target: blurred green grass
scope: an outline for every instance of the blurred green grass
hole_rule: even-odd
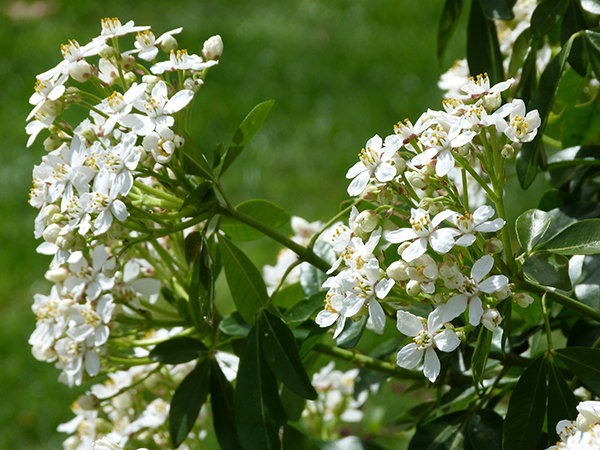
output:
[[[169,1],[121,1],[87,2],[40,0],[36,1],[5,1],[0,4],[0,87],[0,129],[4,138],[0,158],[0,245],[0,288],[4,294],[0,299],[0,359],[4,367],[0,375],[0,449],[59,449],[64,438],[55,431],[58,424],[72,418],[68,407],[78,394],[55,381],[59,373],[49,364],[38,362],[32,357],[26,340],[35,326],[30,308],[33,292],[47,293],[51,286],[42,279],[49,259],[36,254],[32,231],[36,211],[26,204],[33,166],[41,161],[43,133],[33,147],[26,149],[25,121],[36,76],[61,61],[60,44],[74,38],[83,45],[100,33],[100,18],[117,16],[123,23],[132,19],[139,25],[151,25],[156,35],[182,25],[185,31],[177,37],[181,47],[198,54],[205,39],[219,33],[225,44],[225,53],[195,100],[193,139],[209,153],[219,141],[227,145],[241,120],[257,104],[270,98],[276,101],[266,125],[228,173],[225,185],[235,203],[252,198],[265,198],[310,221],[329,219],[337,210],[339,203],[347,198],[345,174],[368,139],[376,133],[385,136],[391,133],[393,124],[405,118],[416,119],[427,107],[438,108],[442,96],[436,85],[440,70],[435,54],[436,28],[442,5],[438,2],[361,1],[263,0],[255,3],[242,0]],[[276,247],[263,239],[249,248],[257,266],[275,261]],[[448,54],[446,66],[462,53],[463,43],[459,37]]]

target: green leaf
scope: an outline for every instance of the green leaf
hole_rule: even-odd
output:
[[[466,428],[466,437],[473,450],[502,450],[502,437],[503,421],[502,417],[491,409],[480,409],[472,412],[471,417]]]
[[[545,356],[544,354],[533,362],[524,372],[517,383],[510,398],[503,431],[504,450],[528,450],[536,448],[542,429],[546,413],[546,389]]]
[[[596,101],[583,104],[576,105],[565,112],[564,119],[561,131],[561,139],[564,146],[569,147],[579,145],[593,145],[599,143],[598,132],[600,125],[600,108]],[[572,161],[572,165],[597,165],[600,161],[590,162],[579,161]],[[557,184],[553,177],[553,184]]]
[[[521,66],[528,52],[530,46],[531,40],[531,32],[529,27],[520,33],[514,43],[508,70],[507,77],[514,77],[518,70]]]
[[[199,255],[202,242],[202,237],[199,231],[193,231],[187,235],[184,241],[184,250],[186,261],[189,266],[193,266]]]
[[[585,45],[594,74],[598,77],[600,73],[600,33],[589,30],[585,30]]]
[[[571,40],[561,49],[561,51],[548,65],[541,76],[538,88],[533,97],[529,105],[529,110],[537,109],[541,119],[541,123],[536,135],[532,141],[524,143],[517,156],[516,168],[519,181],[524,190],[529,187],[537,175],[537,169],[538,165],[546,155],[541,155],[542,149],[540,144],[554,101],[571,46]]]
[[[150,351],[149,358],[154,361],[166,364],[179,364],[193,360],[208,355],[208,349],[200,340],[189,337],[176,337],[160,343]]]
[[[195,262],[192,271],[192,278],[189,290],[189,298],[190,316],[199,330],[205,321],[212,325],[213,313],[214,289],[214,279],[212,269],[212,263],[208,249],[208,245],[205,239],[201,243],[200,255]]]
[[[556,432],[556,424],[561,420],[576,417],[577,413],[576,407],[578,402],[571,389],[560,372],[559,368],[549,361],[548,366],[548,424],[548,444],[551,445],[560,440]]]
[[[565,167],[585,165],[600,165],[600,146],[596,145],[590,146],[575,146],[560,151],[548,158],[548,169],[551,170]]]
[[[307,400],[303,397],[296,394],[290,390],[287,386],[283,385],[281,389],[281,393],[280,398],[288,420],[292,422],[300,420],[303,412],[306,406]],[[289,429],[286,430],[286,434]],[[285,447],[285,441],[284,444]]]
[[[250,326],[247,324],[239,313],[236,311],[231,314],[224,317],[219,324],[219,329],[227,335],[246,338],[250,330]]]
[[[321,291],[301,301],[285,312],[284,317],[287,323],[296,323],[303,322],[311,317],[311,315],[318,310],[323,307],[326,294],[326,291]]]
[[[314,346],[318,342],[319,342],[324,334],[327,333],[328,329],[317,326],[315,326],[309,333],[305,339],[302,342],[299,349],[300,358],[304,358],[307,354]]]
[[[299,282],[294,283],[284,287],[272,295],[271,298],[272,304],[280,308],[285,309],[291,308],[305,298],[305,294],[303,289]]]
[[[600,395],[600,349],[595,348],[577,347],[554,350],[554,353],[568,368],[575,375],[583,382],[586,387],[596,395]]]
[[[573,35],[588,28],[585,17],[583,16],[578,4],[574,1],[570,1],[564,14],[561,29],[561,46]],[[588,58],[584,48],[584,38],[579,34],[574,40],[568,59],[569,65],[582,77],[587,77],[587,72]]]
[[[313,400],[317,398],[317,393],[313,387],[302,363],[294,337],[291,331],[285,323],[279,318],[267,311],[263,311],[259,318],[259,326],[260,332],[259,336],[261,349],[270,368],[278,379],[293,392],[305,398]]]
[[[327,280],[328,276],[320,270],[313,266],[308,264],[301,265],[300,283],[306,295],[309,296],[321,291],[323,283]],[[335,259],[335,255],[330,244],[325,242],[317,242],[313,249],[316,255],[333,265]]]
[[[540,300],[535,300],[534,302],[525,308],[523,308],[513,301],[512,307],[513,311],[516,311],[520,317],[524,320],[527,325],[531,326],[535,326],[539,324],[543,318],[543,314]]]
[[[455,31],[458,24],[464,3],[464,0],[446,0],[440,19],[438,27],[437,48],[437,56],[440,63],[441,64],[451,38]]]
[[[226,171],[237,158],[252,139],[262,127],[270,110],[274,104],[274,100],[269,100],[258,105],[250,112],[242,122],[235,134],[229,147],[225,155],[222,167],[219,176],[220,179]]]
[[[169,429],[174,449],[177,448],[186,438],[195,423],[202,406],[205,402],[209,392],[209,382],[211,362],[207,359],[196,366],[194,370],[188,374],[178,387],[173,396],[169,413]]]
[[[289,221],[290,217],[286,211],[273,203],[262,199],[254,199],[242,203],[235,208],[274,229],[279,228]],[[226,233],[231,238],[243,241],[250,241],[258,239],[264,236],[263,233],[247,225],[232,218],[223,217],[220,227],[222,231]]]
[[[221,142],[217,144],[213,150],[213,158],[212,169],[215,170],[220,164],[222,159],[223,151],[223,143]]]
[[[572,288],[569,276],[569,260],[564,255],[543,251],[531,254],[525,261],[523,268],[525,274],[531,279],[541,285],[554,287],[568,292]]]
[[[258,335],[259,331],[259,325],[257,322],[250,332],[240,361],[234,397],[235,411],[238,431],[244,450],[280,450],[280,432],[286,424],[285,413],[281,404],[278,392],[277,381],[266,361],[260,348]]]
[[[586,219],[572,224],[560,232],[541,246],[543,250],[564,255],[591,255],[600,253],[600,219]]]
[[[531,251],[546,232],[552,220],[548,213],[535,209],[531,209],[520,215],[516,220],[515,227],[518,240],[522,248],[528,253]]]
[[[533,39],[539,39],[546,35],[558,22],[566,11],[569,1],[569,0],[544,0],[538,4],[531,17],[531,33]]]
[[[464,448],[462,444],[464,437],[462,433],[460,424],[467,418],[467,413],[461,411],[444,415],[419,425],[408,447],[408,450],[447,450]]]
[[[508,0],[479,0],[480,5],[483,12],[486,18],[490,20],[511,20],[515,17],[512,11],[512,7],[514,3]]]
[[[581,7],[586,11],[596,15],[600,15],[600,0],[581,0]]]
[[[321,450],[321,448],[316,444],[312,438],[304,434],[299,430],[295,427],[290,424],[286,429],[283,438],[283,449],[288,450]]]
[[[214,430],[221,448],[227,450],[242,450],[240,439],[236,427],[234,400],[234,389],[223,373],[217,362],[213,359],[210,377],[210,383],[211,405]]]
[[[186,173],[192,174],[203,178],[214,179],[211,168],[202,151],[196,144],[188,134],[179,130],[179,134],[183,135],[185,142],[183,147],[184,155],[184,161]]]
[[[221,235],[219,238],[219,245],[228,285],[235,304],[239,312],[246,322],[251,325],[255,323],[255,314],[269,299],[265,284],[260,273],[246,255],[227,238]]]
[[[351,320],[347,320],[346,324],[344,329],[337,338],[336,341],[338,347],[346,349],[354,348],[357,344],[361,337],[366,327],[367,319],[366,315],[359,320],[355,322]],[[346,320],[345,318],[340,318],[340,320]]]
[[[205,199],[210,201],[215,197],[210,197],[207,195],[212,187],[212,183],[206,180],[202,182],[191,191],[185,199],[183,204],[180,209],[180,211],[188,206],[197,203],[199,206]]]
[[[504,75],[500,50],[497,35],[497,30],[494,21],[487,19],[483,12],[479,1],[473,1],[471,7],[468,26],[467,45],[467,57],[470,73],[474,76],[481,74],[487,74],[492,85],[504,80]]]
[[[475,349],[471,359],[472,363],[471,364],[473,372],[473,377],[475,384],[479,384],[483,385],[485,370],[491,346],[492,334],[486,327],[480,327],[480,329]]]

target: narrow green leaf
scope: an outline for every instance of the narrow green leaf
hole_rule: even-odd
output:
[[[577,408],[578,402],[571,389],[560,372],[559,368],[552,363],[548,361],[548,421],[548,444],[553,445],[560,439],[556,432],[556,424],[561,420],[571,418],[575,418],[577,414]]]
[[[290,215],[283,209],[271,202],[260,199],[253,199],[240,204],[235,208],[246,214],[272,228],[276,229],[282,226],[289,221]],[[249,241],[258,239],[264,236],[261,232],[232,218],[223,217],[221,224],[221,230],[234,239],[245,241]]]
[[[179,131],[180,134],[184,137],[185,141],[183,148],[185,160],[184,161],[186,172],[206,179],[214,179],[211,168],[202,151],[187,133]]]
[[[538,4],[531,17],[531,31],[533,39],[539,39],[546,35],[558,22],[566,11],[569,1],[569,0],[544,0]]]
[[[523,267],[525,275],[539,284],[546,286],[551,286],[568,292],[572,288],[569,276],[569,259],[563,255],[544,251],[532,253],[525,261]]]
[[[184,250],[186,261],[189,266],[193,266],[197,259],[199,255],[202,242],[202,237],[199,231],[193,231],[187,235],[184,241]]]
[[[561,28],[561,45],[564,45],[571,36],[579,32],[588,28],[585,17],[583,16],[578,4],[574,1],[569,1],[568,5],[563,17]],[[570,66],[582,77],[586,77],[587,73],[588,58],[584,46],[584,38],[578,35],[574,40],[568,59]]]
[[[201,408],[205,402],[209,392],[210,362],[208,359],[197,365],[195,369],[186,376],[174,393],[169,412],[169,429],[174,449],[177,448],[186,438],[193,426],[197,418]]]
[[[461,411],[444,415],[419,425],[415,433],[408,446],[408,450],[447,450],[464,448],[462,444],[464,437],[462,433],[460,424],[466,420],[468,416],[466,412]]]
[[[305,398],[313,400],[317,398],[317,393],[313,387],[302,363],[294,337],[291,331],[285,323],[279,318],[267,311],[263,311],[259,318],[260,336],[260,345],[269,366],[277,378],[287,387],[293,392]]]
[[[526,56],[530,46],[531,40],[531,31],[529,27],[520,33],[514,43],[508,70],[507,77],[514,77],[521,66]]]
[[[212,264],[206,241],[204,238],[200,245],[199,256],[196,260],[192,269],[192,278],[189,290],[189,301],[190,315],[196,326],[200,329],[205,320],[212,325],[213,312],[214,290],[214,279],[212,269]]]
[[[351,320],[347,320],[344,330],[337,338],[336,342],[338,347],[346,349],[354,348],[357,344],[361,337],[366,327],[367,320],[367,316],[363,316],[361,319],[355,322]],[[340,320],[345,320],[344,318],[340,318]]]
[[[512,11],[513,2],[506,0],[479,0],[480,5],[484,14],[487,19],[492,20],[511,20],[515,17]]]
[[[317,326],[315,326],[309,333],[306,337],[302,342],[299,349],[300,358],[304,358],[307,354],[314,346],[316,343],[320,341],[323,335],[327,333],[328,329]]]
[[[205,180],[202,182],[191,191],[185,199],[183,204],[180,209],[180,211],[190,205],[196,203],[200,204],[204,200],[212,186],[211,182]]]
[[[487,73],[492,85],[504,80],[504,75],[502,63],[502,57],[499,46],[497,35],[497,30],[494,21],[487,19],[483,12],[479,1],[473,1],[471,7],[468,26],[467,37],[467,57],[470,73],[474,76],[481,74]]]
[[[222,159],[223,151],[224,147],[222,141],[215,146],[215,147],[213,151],[213,158],[212,169],[215,170],[220,164]]]
[[[586,11],[596,15],[600,15],[600,0],[581,0],[581,7]]]
[[[600,165],[600,146],[596,145],[589,146],[575,146],[560,151],[551,156],[548,160],[548,169],[551,170],[566,167],[584,165]]]
[[[529,105],[529,110],[537,109],[541,119],[541,124],[537,131],[535,138],[531,141],[523,144],[517,156],[516,168],[520,184],[525,189],[530,186],[537,174],[537,170],[538,164],[542,161],[545,156],[541,156],[542,150],[541,145],[541,141],[553,104],[571,47],[571,41],[568,41],[561,51],[548,65],[541,76],[538,88],[533,97]]]
[[[515,227],[518,240],[522,248],[528,253],[533,249],[546,232],[552,220],[550,215],[546,212],[535,209],[530,209],[519,216],[516,220]]]
[[[437,51],[438,60],[441,64],[451,38],[455,31],[458,24],[464,3],[464,0],[446,0],[443,9],[438,26]]]
[[[600,219],[586,219],[572,224],[560,232],[541,246],[543,250],[564,255],[591,255],[600,253]]]
[[[294,422],[300,420],[303,412],[306,407],[307,400],[303,397],[298,395],[290,390],[287,386],[283,385],[281,389],[281,393],[280,398],[287,417],[290,422]],[[289,427],[286,431],[286,434],[289,429]],[[285,441],[284,444],[285,447]]]
[[[227,238],[221,235],[219,238],[219,246],[228,285],[235,304],[239,312],[246,322],[251,325],[255,323],[255,314],[268,300],[268,295],[264,281],[260,273],[246,255]]]
[[[280,434],[287,422],[279,397],[276,378],[267,363],[260,348],[258,335],[260,332],[258,323],[251,329],[240,361],[234,398],[236,422],[240,439],[245,450],[281,450]]]
[[[213,421],[213,425],[218,442],[223,450],[242,450],[242,447],[236,426],[234,400],[234,388],[224,375],[217,362],[213,359],[210,377],[210,383],[211,405]]]
[[[301,301],[285,312],[284,317],[287,323],[297,323],[302,322],[310,318],[311,315],[318,310],[323,307],[326,294],[326,291],[321,291]]]
[[[225,154],[223,164],[219,176],[220,179],[226,171],[237,158],[252,139],[262,127],[270,110],[274,104],[274,100],[269,100],[258,105],[250,112],[242,122],[235,134],[229,147]]]
[[[533,43],[533,45],[528,46],[525,50],[527,53],[522,69],[520,79],[515,91],[515,98],[521,98],[528,106],[537,89],[538,85],[537,63],[537,44]]]
[[[471,417],[466,428],[466,437],[473,450],[502,450],[502,437],[503,421],[502,417],[491,409],[480,409],[472,412]]]
[[[149,358],[154,361],[166,364],[179,364],[193,360],[208,355],[208,349],[200,340],[189,337],[176,337],[158,344],[150,351]]]
[[[503,434],[504,450],[529,450],[535,448],[539,440],[542,430],[546,413],[546,389],[545,356],[541,355],[524,372],[517,383],[511,395],[505,420]]]
[[[554,353],[568,368],[575,375],[586,385],[586,387],[596,395],[600,395],[600,349],[595,348],[577,347],[572,347],[555,350]]]
[[[303,289],[299,282],[294,283],[284,287],[275,293],[271,297],[271,303],[279,308],[286,309],[292,308],[306,297]],[[286,319],[286,323],[290,321]]]
[[[476,346],[471,361],[471,365],[473,372],[473,377],[475,384],[482,384],[484,379],[485,370],[491,346],[492,335],[486,327],[480,327],[480,331],[478,336]]]
[[[586,47],[591,65],[596,77],[600,76],[600,33],[589,30],[585,30],[585,47]]]
[[[315,443],[313,438],[304,434],[299,430],[295,427],[290,424],[287,428],[284,434],[283,439],[283,449],[288,450],[322,450],[322,448]],[[349,448],[344,450],[350,450]]]

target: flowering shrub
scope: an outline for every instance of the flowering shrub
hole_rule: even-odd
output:
[[[42,132],[47,155],[34,168],[30,204],[40,210],[34,226],[40,253],[53,256],[46,278],[54,284],[48,295],[36,293],[33,308],[38,323],[30,339],[34,356],[59,368],[59,380],[73,387],[106,376],[73,404],[74,419],[58,428],[71,435],[64,443],[67,449],[204,448],[209,429],[223,449],[328,448],[329,440],[341,438],[340,423],[360,422],[367,397],[390,378],[437,391],[427,407],[406,412],[412,433],[409,448],[485,448],[526,449],[555,444],[558,449],[595,441],[596,401],[578,402],[572,390],[583,385],[586,397],[600,396],[598,281],[593,271],[600,251],[600,211],[597,206],[595,105],[600,36],[586,24],[597,7],[571,0],[550,14],[550,2],[471,2],[467,62],[459,62],[440,79],[447,96],[438,110],[426,110],[418,119],[399,121],[385,138],[376,135],[367,141],[347,175],[350,200],[328,223],[310,223],[265,200],[249,200],[234,207],[220,181],[267,118],[272,102],[260,103],[243,121],[227,149],[217,145],[210,161],[190,137],[192,102],[224,50],[219,35],[206,40],[200,56],[177,48],[178,27],[156,38],[149,28],[104,18],[99,36],[83,46],[73,40],[62,46],[63,62],[38,76],[26,128],[31,146]],[[554,187],[512,224],[509,218],[510,198],[504,187],[513,172],[524,189],[531,185],[539,170],[546,171]],[[266,235],[284,246],[275,266],[265,266],[262,273],[233,241],[251,241]],[[442,56],[463,3],[447,0],[439,31]],[[215,282],[223,271],[236,311],[224,316]],[[80,106],[90,115],[77,125],[68,122],[63,113]],[[343,374],[317,355],[338,359],[357,366]],[[372,333],[382,344],[373,350],[361,347],[363,333]],[[383,374],[365,390],[356,386],[374,372]],[[358,437],[346,437],[337,444],[367,448]],[[123,51],[124,36],[137,32],[133,49]],[[560,420],[578,411],[584,416],[575,426]],[[277,230],[290,220],[295,236],[289,237]],[[554,37],[554,28],[561,27],[562,45]],[[389,338],[393,320],[399,333]],[[160,48],[169,58],[159,62]]]

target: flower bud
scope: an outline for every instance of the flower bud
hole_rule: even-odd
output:
[[[410,184],[414,187],[418,189],[425,189],[428,185],[428,176],[420,173],[421,172],[410,172],[407,174],[407,178]]]
[[[504,285],[499,289],[492,294],[493,297],[498,300],[503,300],[507,298],[511,295],[512,295],[512,292],[510,284],[508,284],[508,283]]]
[[[132,71],[135,66],[136,62],[135,56],[131,55],[123,55],[119,60],[118,62],[120,67],[126,72],[128,72]]]
[[[500,91],[488,94],[483,97],[483,104],[486,110],[489,112],[495,111],[497,109],[502,105],[502,100],[501,93]]]
[[[122,228],[120,224],[116,223],[113,223],[113,224],[108,231],[108,238],[112,240],[118,240],[121,236],[122,232]]]
[[[509,159],[513,159],[516,155],[516,151],[512,145],[507,144],[501,149],[501,154],[504,158]]]
[[[429,208],[430,208],[434,201],[431,197],[425,197],[421,199],[418,206],[420,208],[429,212]]]
[[[67,251],[71,250],[75,241],[75,239],[71,233],[62,236],[58,236],[54,242],[60,250]]]
[[[359,234],[364,233],[369,234],[379,226],[380,219],[378,215],[373,211],[369,210],[365,210],[360,213],[357,217],[355,226],[356,228],[355,232]]]
[[[433,303],[437,305],[440,305],[444,303],[444,295],[440,293],[433,295]]]
[[[513,296],[513,300],[517,302],[522,308],[526,308],[528,306],[533,303],[534,299],[533,298],[530,294],[526,293],[518,293]]]
[[[112,58],[115,54],[115,48],[107,45],[98,53],[100,57],[104,59],[108,59]]]
[[[102,273],[108,278],[113,278],[116,272],[119,270],[120,266],[117,259],[115,257],[111,256],[110,256],[106,261],[102,268]]]
[[[457,152],[460,156],[465,157],[471,154],[471,148],[470,144],[466,144],[461,146],[457,149]]]
[[[202,53],[204,57],[208,60],[218,60],[223,52],[223,43],[221,38],[218,34],[210,38],[204,42]]]
[[[493,332],[499,325],[502,321],[502,318],[499,312],[494,308],[485,311],[481,319],[482,324],[489,330]]]
[[[176,148],[178,148],[182,147],[185,143],[185,138],[182,136],[178,134],[175,134],[173,138],[173,142]]]
[[[63,102],[59,99],[53,101],[49,100],[45,101],[40,109],[40,112],[52,116],[57,116],[61,115],[64,111],[65,107]],[[50,130],[52,134],[56,134],[56,131]]]
[[[393,262],[387,269],[386,273],[388,277],[393,279],[396,281],[405,281],[409,279],[409,277],[406,271],[410,266],[409,264],[402,260]]]
[[[69,272],[65,267],[60,267],[55,269],[51,269],[46,272],[44,276],[47,280],[55,283],[59,283],[64,281],[69,277]]]
[[[137,77],[135,73],[131,71],[124,74],[124,78],[127,84],[130,85],[137,81]]]
[[[154,75],[144,75],[142,78],[143,84],[144,82],[147,86],[146,90],[150,93],[155,86],[161,79],[158,77]]]
[[[377,201],[382,205],[390,205],[393,199],[393,195],[391,191],[387,187],[383,187],[377,195]]]
[[[56,215],[60,215],[60,209],[57,205],[51,204],[44,207],[41,215],[44,219],[44,224],[47,225],[51,223],[53,223],[53,217]]]
[[[407,294],[411,296],[417,296],[421,291],[420,283],[416,280],[412,280],[407,283],[406,290]]]
[[[76,81],[82,83],[86,81],[91,77],[92,73],[92,66],[83,59],[76,62],[70,67],[69,72],[69,76]]]
[[[436,201],[431,204],[429,209],[428,211],[430,215],[434,216],[441,212],[445,210],[444,206],[441,202],[437,201]]]
[[[54,244],[59,236],[62,229],[62,226],[61,226],[57,224],[50,224],[44,230],[42,235],[45,241]]]
[[[62,144],[62,140],[56,134],[52,134],[46,138],[43,143],[44,147],[44,149],[48,152],[50,152],[59,148]]]
[[[503,251],[503,245],[501,240],[495,237],[494,237],[484,242],[484,247],[485,251],[491,254],[495,254],[499,253]]]
[[[177,50],[178,46],[177,40],[171,35],[168,35],[163,39],[161,43],[161,47],[162,51],[170,55],[172,51]]]
[[[434,161],[432,160],[422,168],[422,172],[424,175],[428,175],[430,176],[435,174],[436,172],[436,161]]]
[[[122,447],[116,444],[109,440],[105,437],[103,437],[99,440],[96,440],[92,445],[91,450],[123,450]]]
[[[392,164],[396,169],[396,174],[397,176],[403,174],[406,168],[406,161],[397,153],[396,153],[392,156],[391,160]]]
[[[450,261],[445,261],[440,264],[439,270],[439,274],[444,280],[449,279],[454,279],[460,276],[460,271],[458,267],[454,262]]]
[[[98,409],[100,405],[100,401],[95,395],[91,394],[85,394],[87,395],[82,395],[77,399],[76,403],[82,410],[87,411],[94,411]]]
[[[73,251],[82,251],[86,249],[87,245],[87,243],[84,237],[80,235],[77,235],[71,249]]]

